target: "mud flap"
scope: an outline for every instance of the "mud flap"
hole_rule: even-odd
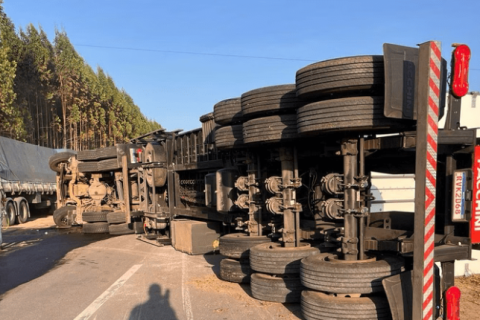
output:
[[[413,271],[408,271],[383,279],[382,282],[388,300],[392,315],[392,320],[412,320],[412,299],[413,287],[412,283],[413,279]],[[435,300],[434,317],[437,318],[440,307],[440,296],[439,298],[440,290],[439,286],[440,284],[440,277],[438,268],[435,264],[434,269],[434,274],[435,280],[433,296]]]
[[[417,119],[418,99],[418,92],[419,48],[408,47],[390,44],[383,44],[384,59],[385,81],[384,115],[389,118],[406,119]],[[444,115],[446,91],[447,63],[445,59],[442,59],[441,64],[440,96],[439,109],[439,120]]]
[[[412,296],[413,288],[412,284],[413,276],[413,271],[408,271],[383,279],[382,283],[385,290],[391,311],[393,320],[412,320]]]

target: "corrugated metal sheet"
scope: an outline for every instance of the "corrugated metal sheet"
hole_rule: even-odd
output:
[[[371,193],[375,199],[371,203],[371,212],[388,211],[403,211],[414,212],[415,184],[415,178],[414,174],[387,174],[372,172],[371,180],[372,184],[371,189]]]

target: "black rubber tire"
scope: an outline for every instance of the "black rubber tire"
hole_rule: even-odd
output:
[[[220,263],[220,278],[223,280],[236,283],[250,283],[250,277],[252,273],[248,260],[223,259]]]
[[[359,93],[363,92],[371,94],[374,92],[382,93],[384,88],[384,67],[383,56],[358,56],[334,59],[315,63],[307,66],[297,71],[296,76],[296,94],[299,99],[310,101],[317,100],[325,95],[338,94]]]
[[[133,228],[136,234],[141,234],[145,233],[144,226],[144,222],[142,221],[134,221],[133,224]]]
[[[109,212],[104,211],[98,212],[93,211],[89,212],[83,212],[82,216],[82,220],[86,222],[107,222],[107,215]]]
[[[58,209],[53,212],[53,218],[55,225],[56,223],[57,228],[70,228],[73,223],[73,221],[67,218],[70,211],[72,211],[76,210],[76,206],[65,206]]]
[[[108,147],[102,148],[100,150],[100,157],[98,158],[99,160],[106,159],[117,158],[117,147],[115,146],[110,146],[112,147]]]
[[[155,143],[148,143],[145,149],[145,163],[155,162],[166,163],[166,151],[164,145]],[[167,172],[166,168],[146,168],[144,172],[148,185],[152,187],[161,187],[165,185],[167,177]]]
[[[60,167],[59,166],[62,162],[66,162],[67,161],[73,156],[75,156],[75,153],[71,152],[60,152],[53,155],[49,158],[49,165],[50,169],[56,172],[60,173],[61,171]]]
[[[16,222],[16,209],[14,203],[11,201],[7,203],[5,207],[6,219],[7,217],[9,226],[11,226],[15,224]]]
[[[229,99],[221,101],[214,105],[214,115],[215,123],[222,125],[228,125],[237,123],[241,123],[243,118],[242,114],[241,99],[239,98],[232,98],[234,99]]]
[[[110,224],[108,230],[109,228],[109,233],[112,235],[117,235],[134,234],[135,232],[134,228],[133,223],[122,223],[120,224]]]
[[[78,151],[77,156],[77,160],[82,161],[97,160],[100,154],[99,150],[97,149],[93,150],[86,150]]]
[[[110,171],[114,171],[120,169],[121,169],[121,165],[118,162],[117,158],[112,159],[104,160],[98,162],[98,171],[103,172]]]
[[[27,222],[29,217],[29,208],[28,204],[26,200],[22,200],[24,201],[21,201],[18,210],[18,217],[17,215],[18,221],[21,225],[22,224]]]
[[[216,147],[220,149],[224,149],[231,148],[243,145],[243,129],[242,125],[232,125],[230,126],[226,126],[215,129],[215,141]]]
[[[251,289],[253,297],[260,300],[267,301],[285,303],[293,303],[300,302],[301,298],[301,293],[304,288],[301,284],[300,279],[298,275],[290,275],[276,276],[259,273],[253,273],[251,276]]]
[[[79,162],[77,167],[79,172],[85,173],[89,173],[93,172],[94,173],[99,171],[99,167],[98,166],[99,162],[97,161],[91,161],[89,162]]]
[[[105,159],[117,158],[117,147],[115,146],[110,146],[112,147],[108,147],[91,150],[83,150],[78,152],[77,156],[77,160],[84,161],[100,160]]]
[[[283,113],[293,113],[299,105],[296,95],[296,88],[294,84],[289,84],[285,85],[271,86],[252,90],[241,95],[241,107],[244,120],[262,116],[273,115]]]
[[[125,212],[118,211],[116,212],[108,212],[106,218],[107,216],[107,222],[111,224],[120,223],[125,223],[126,221]]]
[[[285,114],[283,115],[277,115],[249,120],[243,124],[243,140],[245,144],[272,142],[277,142],[297,138],[297,122],[295,114]]]
[[[355,97],[327,100],[308,104],[298,109],[297,118],[297,129],[299,134],[320,132],[339,131],[365,131],[385,129],[386,130],[398,130],[410,128],[414,125],[413,121],[386,118],[383,113],[384,103],[383,97],[375,97]]]
[[[250,248],[258,244],[267,242],[271,242],[271,239],[265,236],[249,236],[245,233],[232,233],[220,237],[219,242],[219,250],[222,255],[229,258],[238,259],[248,259],[249,253]]]
[[[301,295],[301,309],[303,317],[307,320],[346,320],[350,319],[355,320],[360,319],[377,320],[392,320],[391,313],[387,299],[383,296],[355,297],[338,297],[315,291],[304,290]]]
[[[336,254],[325,253],[304,258],[301,262],[300,274],[302,283],[305,287],[324,292],[344,294],[367,294],[385,291],[383,290],[382,279],[400,273],[404,270],[404,259],[400,257],[392,256],[381,257],[376,260],[362,261],[350,261],[338,260]]]
[[[262,243],[250,248],[250,266],[254,271],[269,274],[300,274],[300,260],[308,256],[321,253],[319,249],[311,246],[307,243],[301,243],[301,247],[282,247],[282,243],[270,243]]]
[[[211,120],[214,120],[214,114],[215,113],[211,112],[210,113],[203,115],[199,118],[200,122],[203,123],[207,122]]]
[[[98,234],[109,233],[109,224],[106,222],[96,222],[92,223],[87,223],[83,224],[82,229],[83,233],[88,234]]]

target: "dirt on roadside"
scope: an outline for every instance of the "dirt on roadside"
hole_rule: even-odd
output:
[[[460,303],[460,319],[465,320],[472,320],[480,318],[480,274],[479,274],[468,277],[459,277],[455,279],[455,285],[459,288],[461,292]]]

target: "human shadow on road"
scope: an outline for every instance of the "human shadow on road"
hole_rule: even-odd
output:
[[[168,289],[165,291],[162,297],[161,289],[160,285],[156,284],[152,284],[149,289],[149,300],[142,304],[135,306],[130,315],[129,320],[157,319],[168,320],[174,320],[178,319],[175,312],[170,305],[169,299],[170,293]]]

